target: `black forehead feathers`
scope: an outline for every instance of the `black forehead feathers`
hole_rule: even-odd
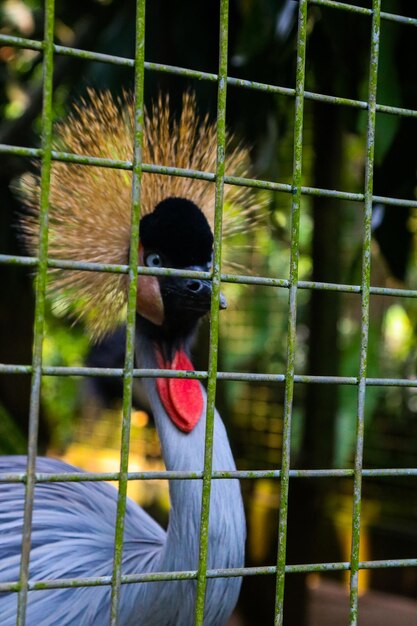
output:
[[[173,197],[163,200],[158,204],[153,212],[143,217],[140,223],[140,240],[145,249],[157,251],[163,254],[174,267],[186,267],[196,265],[204,265],[210,262],[212,253],[213,241],[213,235],[205,215],[191,200]]]

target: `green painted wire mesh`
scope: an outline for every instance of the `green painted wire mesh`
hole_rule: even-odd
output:
[[[360,562],[359,553],[362,478],[367,477],[398,476],[417,476],[417,469],[363,469],[364,412],[367,386],[417,386],[416,380],[367,378],[367,360],[370,313],[369,302],[371,294],[416,298],[417,291],[371,286],[370,277],[372,209],[376,202],[392,206],[417,208],[417,201],[374,195],[373,188],[376,113],[417,119],[417,110],[379,104],[376,99],[381,20],[417,27],[417,20],[381,11],[381,0],[372,0],[372,8],[366,8],[331,0],[299,0],[296,77],[293,88],[234,78],[228,75],[228,32],[229,8],[227,0],[219,1],[220,27],[218,73],[211,73],[145,61],[145,1],[137,0],[135,59],[128,59],[54,44],[55,0],[45,0],[45,25],[43,42],[0,34],[0,45],[43,51],[43,92],[41,149],[0,145],[1,154],[41,159],[41,232],[38,258],[0,254],[1,265],[14,264],[37,268],[33,355],[31,365],[0,364],[0,374],[32,374],[27,472],[23,475],[3,475],[0,480],[25,482],[26,488],[20,581],[0,584],[0,590],[18,592],[17,626],[24,626],[28,589],[111,585],[111,626],[117,625],[117,609],[121,584],[156,580],[197,579],[196,626],[203,625],[206,581],[211,577],[276,575],[275,625],[283,624],[286,575],[300,572],[350,571],[350,625],[358,624],[358,570],[417,566],[416,558]],[[137,273],[163,274],[164,270],[137,268],[138,228],[132,228],[130,266],[121,266],[48,260],[48,198],[52,160],[133,170],[132,224],[138,226],[140,218],[140,188],[142,172],[146,172],[205,179],[215,185],[216,208],[213,283],[208,370],[191,375],[208,383],[208,413],[204,470],[198,473],[164,472],[128,472],[128,463],[132,386],[135,377],[159,375],[159,370],[136,370],[133,365]],[[30,541],[35,482],[78,481],[79,474],[43,475],[35,473],[41,380],[43,375],[64,376],[117,376],[123,378],[123,411],[120,472],[82,474],[82,480],[119,480],[119,491],[113,573],[111,577],[33,582],[29,580]],[[51,267],[128,273],[130,279],[125,368],[44,367],[42,358],[45,318],[45,288],[47,269]],[[136,106],[135,150],[132,163],[52,151],[52,107],[54,60],[57,55],[98,61],[134,69]],[[127,481],[158,478],[203,480],[203,498],[199,569],[192,572],[121,575],[121,561]],[[145,71],[165,73],[217,83],[218,160],[215,173],[191,171],[142,163],[142,123]],[[231,477],[238,479],[276,478],[280,481],[279,523],[277,530],[278,549],[276,566],[211,571],[207,569],[207,542],[211,480]],[[212,472],[212,435],[217,380],[253,381],[285,384],[281,466],[273,470]],[[258,285],[288,291],[289,313],[288,319],[286,368],[284,374],[255,374],[220,372],[217,366],[217,349],[219,338],[218,304],[221,282]],[[290,267],[289,276],[273,278],[224,274],[221,268],[221,236],[223,188],[226,183],[291,194]],[[228,176],[224,169],[227,90],[230,86],[284,96],[295,102],[292,184]],[[291,438],[294,386],[301,383],[342,384],[357,388],[357,425],[354,468],[350,469],[291,470]],[[293,565],[287,563],[286,552],[290,482],[298,478],[343,477],[353,479],[352,541],[350,561]],[[332,291],[359,294],[361,299],[361,337],[359,371],[354,377],[296,375],[297,298],[300,290]],[[309,5],[368,16],[370,23],[369,81],[366,100],[357,100],[315,93],[305,89]],[[365,184],[362,194],[303,186],[303,137],[305,100],[364,110],[367,117]],[[364,227],[362,235],[362,277],[359,285],[299,281],[300,217],[302,196],[316,196],[357,202],[364,210]]]

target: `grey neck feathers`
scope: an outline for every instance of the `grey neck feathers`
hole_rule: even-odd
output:
[[[191,480],[170,480],[170,494],[171,506],[167,539],[158,564],[159,571],[166,569],[197,569],[201,507],[202,481],[198,479]],[[245,522],[239,480],[212,480],[211,491],[209,529],[209,568],[238,567],[243,565],[245,534]],[[194,430],[187,434],[181,432],[173,423],[163,407],[157,391],[155,379],[142,379],[152,410],[161,443],[163,457],[167,470],[198,472],[204,469],[204,459],[206,414],[206,394],[203,388],[203,395],[205,400],[203,413]],[[235,465],[226,432],[222,421],[216,410],[215,415],[213,453],[213,470],[235,470]],[[153,344],[141,337],[137,337],[137,354],[138,366],[142,368],[157,368]]]

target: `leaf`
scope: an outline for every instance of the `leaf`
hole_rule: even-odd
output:
[[[384,25],[384,32],[381,41],[379,60],[378,82],[377,91],[377,102],[380,103],[398,107],[402,105],[401,88],[396,61],[396,50],[399,31],[399,26],[395,24]],[[399,127],[401,118],[397,115],[383,114],[378,114],[376,124],[375,160],[377,164],[381,164],[395,137]]]

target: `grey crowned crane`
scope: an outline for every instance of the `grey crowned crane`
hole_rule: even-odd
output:
[[[37,483],[35,493],[29,573],[31,580],[112,575],[117,492],[110,484],[91,482]],[[49,254],[52,258],[127,264],[130,233],[130,172],[54,162],[51,182]],[[206,181],[144,173],[143,177],[139,256],[142,266],[209,270],[212,263],[214,187]],[[136,347],[137,367],[193,369],[189,348],[200,320],[210,309],[211,283],[205,280],[141,275],[138,280]],[[122,574],[193,570],[198,568],[199,538],[202,486],[200,480],[170,481],[170,515],[166,532],[134,502],[128,499],[125,523]],[[194,379],[143,379],[161,444],[163,457],[167,470],[199,471],[203,469],[206,395],[203,385]],[[216,130],[207,118],[197,119],[194,96],[186,94],[179,120],[171,118],[168,100],[160,97],[145,117],[144,162],[213,171],[216,157]],[[57,129],[57,146],[69,152],[129,160],[132,154],[133,101],[115,102],[109,94],[91,93]],[[49,295],[83,321],[94,340],[115,328],[122,317],[127,295],[127,276],[94,272],[50,270]],[[122,585],[119,606],[120,626],[192,626],[194,619],[196,581],[188,580]],[[26,626],[103,626],[110,621],[110,590],[109,586],[29,591]],[[208,568],[234,568],[244,566],[245,522],[239,480],[216,480],[212,483],[208,545]],[[25,486],[4,483],[0,485],[0,582],[19,580]],[[237,602],[241,581],[237,577],[208,580],[204,623],[208,626],[225,625]],[[225,194],[224,238],[245,226],[245,217],[257,210],[255,198],[246,187],[230,187]],[[38,210],[39,178],[33,174],[25,178],[22,192],[26,210],[20,222],[29,249],[35,252],[38,238]],[[223,422],[216,411],[214,429],[213,470],[234,470],[235,465]],[[244,176],[248,167],[248,151],[229,137],[228,167]],[[0,593],[0,625],[15,626],[17,606],[17,593]],[[48,473],[82,471],[55,459],[37,458],[36,470]],[[26,457],[1,457],[0,472],[25,472]]]

